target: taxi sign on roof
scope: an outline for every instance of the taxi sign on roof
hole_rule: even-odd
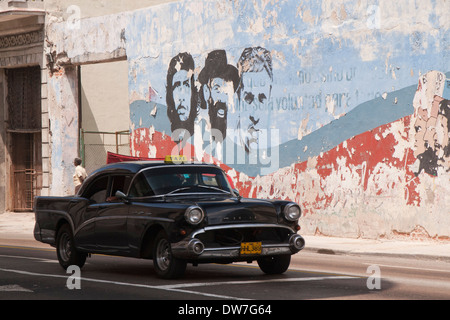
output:
[[[181,164],[179,163],[187,162],[187,160],[186,156],[182,155],[167,155],[165,158],[165,162],[168,163]]]

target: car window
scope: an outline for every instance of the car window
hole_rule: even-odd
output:
[[[155,195],[153,191],[149,185],[147,180],[143,174],[141,173],[142,174],[138,174],[132,183],[129,194],[127,195],[130,197],[140,197],[151,196]]]
[[[173,174],[167,173],[165,174],[155,174],[147,176],[147,180],[153,191],[157,194],[164,194],[183,186],[183,181],[187,180],[180,174]]]
[[[123,176],[117,175],[119,176],[112,176],[111,188],[111,192],[110,196],[114,196],[117,191],[127,192],[131,181],[131,176]]]
[[[220,186],[220,184],[215,174],[204,173],[200,175],[202,183],[206,185],[218,187]]]
[[[115,196],[116,192],[119,191],[123,192],[127,192],[131,181],[132,177],[127,175],[113,175],[115,176],[111,176],[111,186],[110,191],[108,195],[107,200],[109,202],[119,201]]]
[[[92,201],[96,203],[98,203],[105,202],[108,184],[108,176],[104,176],[97,179],[91,183],[85,192],[84,191],[83,197],[87,198]]]
[[[220,189],[226,192],[232,192],[228,182],[228,181],[223,172],[219,169],[214,167],[186,166],[178,166],[176,167],[156,168],[143,171],[143,176],[146,180],[149,190],[151,190],[152,195],[161,195],[169,193],[177,193],[181,192],[185,193],[208,192],[220,192]],[[144,192],[145,196],[151,195]]]

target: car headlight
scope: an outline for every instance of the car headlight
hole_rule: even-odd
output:
[[[295,221],[299,219],[301,214],[301,210],[299,206],[297,204],[293,203],[290,203],[286,205],[283,211],[284,213],[285,218],[289,221]]]
[[[195,206],[191,206],[185,211],[185,215],[184,215],[187,222],[193,225],[197,225],[198,224],[202,221],[204,217],[204,213],[202,209],[199,207]]]

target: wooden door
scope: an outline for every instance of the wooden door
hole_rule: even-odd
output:
[[[41,127],[41,93],[40,66],[23,68],[7,69],[5,73],[8,87],[6,100],[8,105],[7,130],[9,138],[9,153],[11,158],[10,179],[10,197],[14,211],[27,211],[32,210],[34,198],[39,192],[42,187],[42,150]]]

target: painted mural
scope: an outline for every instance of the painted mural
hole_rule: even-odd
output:
[[[450,172],[450,146],[449,142],[450,118],[450,101],[443,98],[445,88],[445,97],[450,89],[450,79],[446,79],[445,73],[437,72],[430,72],[420,78],[416,95],[414,99],[415,117],[414,130],[415,128],[414,141],[414,156],[417,158],[415,170],[416,175],[423,171],[432,175],[437,175],[439,171]]]
[[[236,64],[228,63],[227,52],[222,49],[214,50],[208,53],[199,72],[192,55],[186,52],[179,53],[171,58],[167,70],[165,93],[165,101],[159,104],[152,101],[150,97],[148,102],[139,101],[132,105],[132,125],[145,131],[142,135],[139,129],[134,136],[133,145],[136,153],[151,157],[160,157],[150,150],[162,150],[166,153],[187,155],[191,160],[214,162],[242,166],[243,170],[252,170],[252,166],[257,165],[258,174],[264,173],[267,168],[274,170],[278,169],[278,146],[280,142],[279,129],[275,124],[270,125],[274,110],[271,94],[273,82],[273,72],[271,52],[263,47],[248,47],[243,50]],[[153,129],[165,135],[160,139],[153,140]],[[146,112],[148,108],[152,108],[150,116],[143,119],[142,112]],[[274,168],[264,165],[272,160],[270,155],[274,155]],[[155,97],[154,88],[149,88],[150,95]],[[153,144],[139,139],[151,138]],[[142,122],[147,123],[143,129]]]
[[[370,2],[355,4],[350,1],[316,3],[292,1],[184,1],[134,13],[126,31],[126,39],[129,75],[132,156],[156,158],[175,153],[186,155],[193,160],[218,163],[224,169],[244,196],[292,199],[302,204],[307,231],[348,236],[367,236],[407,232],[422,227],[427,234],[449,236],[450,209],[450,57],[441,51],[449,46],[449,26],[443,20],[433,19],[434,2],[423,2],[414,12],[422,11],[420,18],[399,4],[384,8]],[[425,23],[427,30],[417,29],[414,22],[405,30],[392,27],[390,16]],[[427,212],[433,212],[441,223],[430,222]],[[387,19],[380,22],[380,14]]]

